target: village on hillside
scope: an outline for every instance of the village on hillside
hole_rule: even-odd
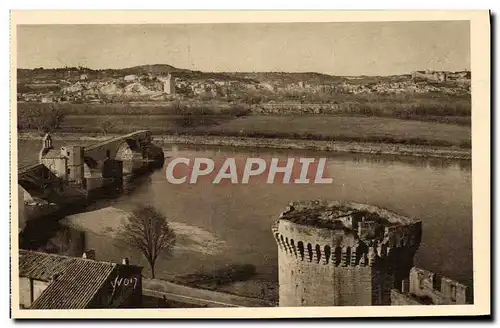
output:
[[[381,77],[341,77],[315,73],[206,73],[177,69],[167,65],[149,65],[149,67],[168,67],[164,69],[145,69],[101,70],[94,70],[82,67],[76,68],[45,69],[39,68],[30,70],[24,69],[18,70],[17,101],[22,102],[61,103],[117,103],[134,101],[147,102],[193,99],[205,100],[244,101],[252,103],[270,103],[289,100],[301,102],[330,102],[336,94],[376,94],[425,93],[437,92],[447,94],[470,94],[470,71],[451,72],[435,71],[415,71],[410,74]]]

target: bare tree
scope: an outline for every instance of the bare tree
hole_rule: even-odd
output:
[[[130,245],[141,251],[149,263],[151,268],[152,278],[155,279],[155,263],[160,254],[164,254],[171,255],[171,251],[174,245],[176,240],[174,231],[171,229],[165,216],[152,206],[139,206],[133,211],[133,215],[129,218],[129,222],[125,225],[122,234],[123,239]]]

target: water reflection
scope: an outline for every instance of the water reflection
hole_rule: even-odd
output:
[[[129,174],[123,177],[123,190],[111,189],[99,193],[98,200],[90,197],[87,204],[82,204],[79,206],[70,206],[50,215],[45,216],[26,222],[25,228],[20,234],[20,248],[72,256],[81,256],[87,243],[85,241],[86,232],[72,228],[60,223],[60,219],[69,215],[86,211],[94,210],[112,205],[117,202],[119,198],[125,196],[130,197],[143,188],[147,188],[152,182],[151,174],[160,168],[149,168],[148,171],[144,171],[139,174]]]
[[[223,154],[227,156],[238,155],[245,153],[250,157],[263,155],[281,157],[312,157],[317,158],[324,157],[343,160],[349,160],[358,163],[397,164],[402,163],[415,166],[442,169],[445,168],[455,168],[465,172],[471,172],[471,161],[463,159],[451,159],[435,157],[421,157],[398,155],[374,155],[358,153],[338,153],[326,151],[287,149],[261,148],[242,148],[225,146],[193,145],[165,145],[164,147],[167,157],[175,158],[187,153],[196,152],[199,156],[206,155],[214,155],[217,157]]]

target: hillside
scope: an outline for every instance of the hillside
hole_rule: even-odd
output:
[[[374,76],[344,77],[312,72],[303,73],[271,72],[233,72],[219,73],[194,71],[163,64],[144,65],[121,69],[105,69],[95,70],[83,67],[69,67],[53,69],[38,68],[34,69],[18,69],[18,82],[17,86],[18,100],[26,102],[66,102],[81,103],[90,102],[163,101],[175,99],[197,99],[201,101],[217,99],[230,102],[241,101],[251,104],[288,101],[304,103],[325,103],[345,99],[345,95],[372,94],[451,94],[461,96],[466,95],[470,96],[470,72],[438,72],[416,71],[411,74],[381,77]]]
[[[18,127],[20,131],[45,131],[121,133],[139,129],[150,129],[157,134],[175,134],[262,138],[280,138],[298,140],[345,141],[470,148],[470,122],[471,110],[470,87],[470,72],[440,72],[418,71],[403,75],[345,77],[316,73],[250,72],[215,73],[186,70],[167,65],[143,65],[119,70],[93,70],[86,68],[73,68],[18,70]],[[430,124],[410,124],[405,121],[424,121]],[[453,132],[443,135],[439,131],[449,130]],[[386,130],[396,125],[403,129]],[[415,130],[412,136],[409,130]]]

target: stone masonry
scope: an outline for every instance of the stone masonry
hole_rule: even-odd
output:
[[[391,290],[400,288],[413,266],[413,258],[421,240],[421,221],[410,219],[370,205],[333,201],[318,200],[291,203],[274,224],[272,228],[273,234],[278,245],[279,279],[279,306],[318,306],[391,305]]]

